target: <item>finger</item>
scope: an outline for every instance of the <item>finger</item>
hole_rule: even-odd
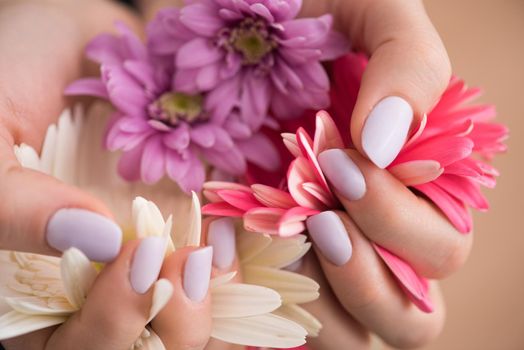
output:
[[[212,324],[211,317],[211,300],[208,292],[212,263],[213,247],[207,247],[198,249],[186,248],[178,250],[167,258],[162,268],[160,276],[169,280],[174,287],[173,297],[166,306],[153,321],[153,328],[160,337],[167,349],[188,350],[204,349],[210,337]]]
[[[351,118],[351,133],[354,144],[358,149],[379,167],[384,168],[392,162],[402,147],[413,121],[429,111],[437,101],[449,82],[451,71],[451,67],[444,45],[426,13],[422,1],[383,0],[379,1],[339,1],[333,11],[338,19],[339,27],[349,34],[356,47],[364,50],[371,56],[363,76],[359,93]]]
[[[449,275],[463,265],[470,251],[473,235],[460,235],[443,214],[426,200],[417,196],[387,171],[379,168],[355,151],[349,150],[345,151],[332,149],[319,154],[319,162],[324,173],[336,191],[338,197],[353,220],[368,238],[406,260],[421,274],[430,278],[441,278]]]
[[[153,286],[158,277],[166,247],[166,240],[161,237],[149,237],[139,241],[133,241],[125,245],[116,260],[105,267],[94,283],[81,310],[76,313],[64,324],[57,329],[48,341],[45,349],[59,350],[64,349],[103,349],[112,350],[129,349],[139,338],[150,318],[152,311],[159,307],[156,303],[152,303],[154,290]]]
[[[21,168],[13,153],[13,144],[23,142],[39,149],[46,129],[64,107],[63,90],[74,78],[80,75],[83,67],[81,53],[86,42],[97,33],[111,28],[115,19],[120,18],[135,28],[139,22],[128,12],[108,2],[99,2],[95,7],[89,2],[76,3],[62,2],[9,1],[0,3],[0,51],[4,53],[0,57],[0,110],[0,193],[3,200],[0,206],[0,248],[56,255],[61,251],[73,246],[83,251],[91,260],[108,261],[115,257],[120,247],[121,231],[109,218],[111,214],[100,202],[74,188],[66,186],[49,177]]]
[[[371,340],[369,332],[348,313],[343,308],[335,296],[319,265],[318,259],[316,258],[315,254],[309,253],[303,259],[297,272],[307,276],[315,280],[320,285],[320,295],[318,299],[312,302],[300,305],[305,309],[316,317],[323,326],[317,337],[309,337],[307,340],[308,348],[314,350],[369,349]]]
[[[424,313],[409,301],[373,249],[370,243],[351,219],[344,212],[324,212],[308,219],[307,224],[311,236],[318,241],[319,236],[325,236],[325,242],[314,246],[323,271],[336,296],[345,309],[367,328],[395,347],[412,348],[420,346],[435,338],[441,331],[444,319],[444,307],[440,293],[435,285],[431,285],[431,294],[435,308],[433,313]],[[338,235],[346,235],[352,247],[352,252],[344,258],[345,262],[339,261],[335,262],[326,256],[326,247],[336,247],[338,243],[328,241]]]
[[[40,350],[45,349],[46,343],[50,337],[57,327],[51,327],[44,329],[40,330],[14,338],[3,340],[0,345],[4,346],[5,350]]]
[[[32,252],[50,255],[57,255],[71,247],[76,247],[92,260],[105,262],[114,259],[120,250],[122,235],[120,228],[110,219],[111,215],[108,209],[99,201],[76,188],[65,184],[47,175],[31,170],[22,168],[14,156],[11,142],[0,138],[0,195],[3,199],[0,205],[0,248],[3,249]]]

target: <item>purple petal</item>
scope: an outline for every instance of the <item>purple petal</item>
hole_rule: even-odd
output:
[[[86,95],[93,96],[101,98],[108,100],[109,96],[106,88],[103,82],[98,78],[84,78],[75,81],[66,88],[64,92],[65,95]]]
[[[150,64],[143,61],[132,60],[128,60],[124,62],[124,67],[126,71],[140,83],[148,90],[152,93],[157,92],[153,69]]]
[[[186,125],[181,125],[174,129],[168,134],[163,137],[163,141],[166,146],[174,150],[180,151],[185,149],[189,146],[190,142],[190,136],[188,128]]]
[[[326,40],[321,49],[322,53],[321,60],[323,61],[330,60],[334,60],[345,55],[349,52],[351,48],[348,40],[341,33],[331,30]]]
[[[187,176],[187,174],[191,166],[191,160],[187,157],[184,158],[180,153],[174,150],[168,149],[166,151],[166,172],[171,179],[177,182]]]
[[[141,41],[131,30],[127,25],[122,22],[118,21],[115,25],[118,31],[121,35],[122,40],[125,42],[129,57],[138,60],[143,61],[147,61],[148,57],[147,51],[145,45]]]
[[[218,15],[218,7],[210,5],[213,3],[196,3],[194,4],[188,5],[182,8],[180,12],[180,21],[187,27],[198,34],[208,37],[214,36],[225,24],[223,20]]]
[[[232,110],[239,102],[240,80],[240,76],[236,76],[228,80],[222,82],[206,96],[205,109],[210,111],[212,121],[216,124],[222,124]]]
[[[173,78],[172,86],[174,91],[184,92],[189,94],[193,94],[199,92],[197,84],[197,77],[201,70],[201,69],[198,68],[194,69],[181,69],[177,71]]]
[[[102,34],[97,36],[89,42],[86,48],[86,56],[91,60],[101,64],[121,64],[127,57],[123,44],[122,39],[110,34]]]
[[[267,115],[269,105],[270,93],[270,85],[268,79],[265,77],[257,77],[254,75],[246,75],[244,82],[244,87],[242,91],[240,109],[241,107],[241,115],[243,119],[251,128],[253,130],[259,129],[262,124],[264,119]]]
[[[331,15],[324,15],[317,18],[305,18],[297,19],[282,23],[284,30],[283,35],[284,39],[289,39],[299,37],[306,39],[302,42],[297,42],[297,47],[316,48],[320,48],[326,41],[331,28],[333,20]],[[290,43],[286,44],[290,46]]]
[[[119,173],[125,180],[130,181],[136,181],[140,179],[140,167],[144,144],[141,144],[129,151],[123,153],[119,160],[117,168]]]
[[[177,180],[180,187],[184,192],[189,193],[192,191],[200,191],[205,180],[205,170],[203,165],[199,158],[193,152],[189,152],[187,158],[188,163],[189,161],[189,168],[185,176]]]
[[[202,150],[202,153],[207,161],[214,166],[221,170],[233,175],[241,175],[245,173],[247,165],[246,160],[244,156],[240,150],[233,146],[230,150],[223,152],[218,151],[213,148],[207,149]]]
[[[252,134],[251,128],[247,124],[242,121],[238,115],[234,114],[229,117],[226,121],[223,126],[224,128],[231,137],[237,139],[242,139],[250,137]]]
[[[211,64],[199,70],[195,80],[199,90],[204,91],[211,90],[217,85],[218,81],[219,68],[220,68],[219,64],[215,63],[216,64]]]
[[[106,84],[107,89],[111,102],[120,110],[126,114],[132,116],[138,116],[145,117],[146,108],[150,101],[146,95],[142,87],[140,87],[136,80],[127,73],[123,68],[116,66],[108,66],[102,65],[101,69],[102,73],[102,77]]]
[[[163,176],[165,172],[165,149],[160,136],[156,136],[150,138],[146,143],[144,149],[141,160],[141,165],[140,170],[141,178],[145,184],[152,184],[158,182]]]
[[[177,67],[182,69],[195,68],[199,68],[217,61],[223,58],[224,52],[218,47],[213,44],[212,41],[204,38],[197,38],[188,42],[181,47],[177,53],[176,62]]]
[[[272,23],[276,20],[275,19],[270,11],[264,4],[260,3],[255,3],[250,6],[250,8],[253,12],[266,20],[267,22]]]
[[[215,143],[217,137],[216,136],[218,127],[210,124],[205,124],[199,126],[193,127],[190,132],[191,140],[196,144],[204,148],[208,148],[212,147]]]
[[[277,171],[281,165],[279,153],[275,146],[266,136],[261,133],[257,133],[246,140],[236,142],[237,146],[244,155],[247,160],[268,171]]]

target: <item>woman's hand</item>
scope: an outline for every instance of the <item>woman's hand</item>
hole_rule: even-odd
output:
[[[137,30],[142,30],[141,22],[124,8],[106,1],[19,0],[13,1],[0,1],[0,123],[0,198],[0,249],[23,251],[51,255],[59,255],[61,251],[72,246],[79,248],[92,260],[109,261],[116,257],[121,247],[121,231],[110,219],[112,214],[100,201],[74,187],[66,185],[49,176],[21,167],[13,153],[13,144],[26,143],[39,150],[47,128],[65,107],[63,90],[70,82],[86,73],[90,66],[82,64],[84,45],[97,33],[113,30],[113,21],[120,19]]]
[[[332,339],[340,339],[345,328],[338,326],[328,330],[329,325],[347,324],[346,335],[364,347],[366,330],[378,335],[391,345],[404,348],[420,346],[437,336],[443,327],[444,307],[437,285],[431,284],[431,293],[436,311],[430,314],[424,314],[408,301],[372,247],[371,242],[375,242],[408,262],[422,276],[433,279],[439,279],[447,276],[462,266],[470,250],[472,236],[459,234],[442,213],[426,200],[414,194],[383,168],[389,165],[398,154],[412,125],[435,104],[449,82],[451,72],[450,65],[444,46],[425,12],[421,1],[383,0],[378,1],[341,0],[337,1],[307,1],[302,14],[308,16],[329,12],[334,14],[338,28],[348,35],[354,47],[368,53],[370,58],[352,116],[351,135],[357,150],[329,150],[319,156],[320,165],[347,212],[326,212],[310,218],[307,223],[323,273],[336,301],[317,301],[327,307],[312,306],[326,326],[319,338],[310,340],[315,349],[338,349]],[[312,274],[314,264],[310,262],[303,269]],[[347,311],[345,317],[340,314],[340,305]],[[361,324],[363,328],[355,327],[355,322]]]
[[[81,310],[77,312],[61,326],[49,328],[2,342],[7,350],[62,350],[79,349],[130,350],[142,334],[151,317],[156,316],[150,326],[167,349],[203,349],[208,342],[211,331],[211,302],[208,290],[211,270],[212,248],[187,248],[178,250],[167,257],[163,264],[165,245],[162,238],[151,237],[142,240],[127,243],[115,260],[104,268],[89,291],[87,299]],[[167,279],[173,287],[173,293],[170,300],[157,316],[152,303],[155,286],[159,273],[161,278]],[[144,350],[152,349],[145,346]]]

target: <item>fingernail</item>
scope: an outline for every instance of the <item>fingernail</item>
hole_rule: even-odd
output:
[[[362,133],[362,146],[366,154],[372,162],[381,168],[386,168],[396,157],[405,143],[413,117],[413,110],[407,101],[402,98],[394,96],[383,98],[373,109],[366,120]]]
[[[108,262],[114,259],[118,254],[120,250],[122,242],[122,232],[119,226],[111,220],[104,216],[87,210],[74,208],[59,209],[51,218],[47,224],[46,235],[46,240],[51,247],[63,252],[72,247],[79,248],[91,261]]]
[[[326,259],[338,266],[341,266],[348,262],[352,254],[352,246],[347,232],[341,220],[336,213],[330,211],[326,211],[311,217],[306,220],[308,230],[314,242]]]
[[[358,167],[348,155],[343,150],[337,149],[331,149],[321,153],[318,158],[322,170],[332,184],[341,195],[351,201],[357,200],[363,197],[366,191],[366,185],[364,177],[362,173]]]
[[[209,246],[195,251],[189,254],[184,269],[183,284],[184,290],[188,298],[195,302],[201,302],[207,294],[211,273],[211,268],[213,252],[213,247]]]
[[[140,294],[145,294],[158,278],[164,257],[166,246],[166,239],[163,237],[152,236],[152,237],[143,238],[136,250],[132,261],[130,273],[130,281],[131,285],[136,292]]]
[[[230,218],[224,218],[212,221],[209,225],[207,244],[213,247],[213,266],[214,266],[220,269],[226,269],[231,266],[234,260],[236,247],[235,236],[235,229],[233,220]]]

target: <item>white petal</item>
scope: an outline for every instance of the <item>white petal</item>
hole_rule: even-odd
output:
[[[279,294],[275,291],[271,289],[259,286],[235,283],[230,283],[211,289],[212,305],[212,318],[235,318],[259,315],[271,312],[281,306],[281,299]]]
[[[197,194],[192,190],[192,202],[190,214],[189,218],[190,226],[188,231],[187,242],[187,246],[200,246],[201,240],[201,228],[202,218],[200,201]]]
[[[237,235],[237,248],[241,265],[247,264],[258,255],[262,253],[272,242],[272,238],[268,235],[257,233],[249,232],[242,232],[242,229]]]
[[[74,307],[78,309],[82,307],[88,292],[97,275],[97,271],[85,255],[79,250],[75,248],[69,248],[63,255],[61,263],[61,274],[67,298],[72,305]]]
[[[63,305],[59,308],[51,308],[42,298],[34,297],[9,297],[5,299],[6,303],[14,309],[14,310],[24,314],[31,315],[40,315],[67,316],[76,311],[77,310],[70,305]]]
[[[25,144],[18,145],[14,145],[14,151],[15,155],[20,164],[25,168],[41,171],[40,159],[36,151],[31,147]]]
[[[322,325],[319,320],[315,318],[312,314],[308,312],[300,306],[293,304],[288,304],[290,305],[285,305],[274,311],[274,314],[281,316],[285,318],[293,321],[299,324],[307,330],[308,336],[317,337],[322,327]]]
[[[16,311],[13,311],[0,317],[0,340],[2,340],[18,336],[65,322],[67,318],[62,316],[46,316],[28,315],[22,314]]]
[[[304,344],[307,332],[299,325],[293,322],[272,314],[236,319],[218,319],[214,320],[211,337],[230,343],[256,347],[287,348],[296,347]]]
[[[167,243],[166,248],[166,252],[171,253],[175,251],[175,247],[171,235],[173,223],[173,219],[172,215],[170,215],[167,220],[164,227],[162,235],[166,239]]]
[[[278,292],[281,296],[284,304],[297,303],[303,303],[315,300],[319,295],[318,290],[320,285],[310,278],[293,272],[280,270],[274,268],[258,266],[247,266],[243,268],[243,279],[245,283],[263,286],[273,289]]]
[[[166,349],[160,338],[152,329],[148,328],[149,334],[149,336],[147,337],[142,338],[142,346],[137,349],[144,350],[166,350]]]
[[[162,310],[169,301],[173,294],[174,288],[170,281],[166,279],[160,279],[154,284],[154,288],[152,300],[152,304],[149,318],[147,322],[148,323]]]
[[[237,271],[234,271],[212,278],[210,282],[210,289],[212,289],[229,282],[230,281],[237,275]]]
[[[272,243],[263,251],[249,261],[248,265],[258,265],[282,268],[289,265],[303,257],[311,247],[311,243],[302,243],[299,239],[287,238],[275,238],[272,239]]]

